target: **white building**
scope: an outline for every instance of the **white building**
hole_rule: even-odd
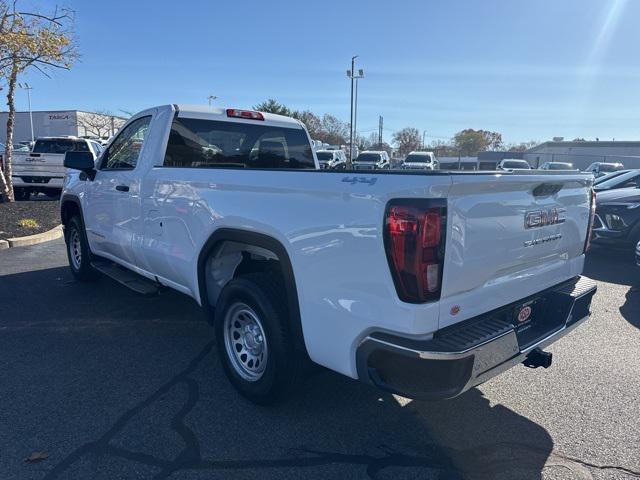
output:
[[[77,110],[66,110],[62,111],[32,111],[34,138],[45,136],[78,136],[101,137],[107,138],[114,134],[124,123],[125,119],[121,117]],[[28,111],[16,112],[14,131],[14,143],[31,141],[31,125]],[[6,136],[6,124],[9,112],[0,112],[0,142],[5,144]]]
[[[536,146],[524,152],[523,157],[535,168],[545,162],[551,161],[572,163],[574,167],[583,170],[594,162],[621,163],[627,168],[640,168],[640,141],[549,141]]]

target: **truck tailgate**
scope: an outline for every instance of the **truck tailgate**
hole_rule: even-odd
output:
[[[17,176],[23,174],[25,175],[40,176],[54,175],[63,177],[66,170],[64,166],[64,154],[51,154],[24,152],[14,152],[13,157],[13,174]]]
[[[587,234],[592,177],[579,174],[523,174],[469,175],[452,175],[452,184],[448,199],[448,231],[442,285],[439,323],[441,328],[519,300],[580,274],[584,259],[583,252]]]

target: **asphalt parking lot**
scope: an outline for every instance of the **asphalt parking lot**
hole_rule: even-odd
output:
[[[325,370],[307,380],[303,391],[278,407],[260,408],[246,402],[230,387],[218,365],[211,330],[194,302],[170,291],[157,298],[141,298],[106,278],[90,284],[75,283],[69,273],[62,239],[44,244],[0,251],[0,479],[57,479],[374,478],[501,479],[640,479],[640,291],[640,269],[634,269],[631,257],[596,249],[587,258],[586,274],[597,281],[599,289],[593,305],[594,317],[584,326],[553,346],[554,364],[549,370],[533,370],[520,366],[454,400],[433,404],[394,397]],[[34,464],[23,461],[33,452],[48,452],[48,458]]]

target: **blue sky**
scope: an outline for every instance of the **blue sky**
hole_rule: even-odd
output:
[[[70,72],[54,72],[52,80],[35,73],[26,78],[33,86],[33,109],[101,109],[135,111],[162,103],[206,103],[207,95],[216,95],[218,106],[249,107],[271,96],[293,108],[333,114],[347,121],[349,116],[349,83],[345,75],[352,55],[359,54],[358,67],[364,68],[366,77],[360,82],[358,128],[364,135],[377,130],[378,115],[384,115],[386,140],[396,130],[410,125],[427,132],[427,138],[447,137],[464,128],[483,128],[501,132],[506,141],[546,140],[553,136],[611,139],[640,139],[640,28],[640,1],[626,0],[440,0],[377,2],[325,1],[321,2],[281,1],[70,1],[64,4],[76,10],[76,24],[82,59]],[[18,91],[17,107],[26,110],[26,94]]]

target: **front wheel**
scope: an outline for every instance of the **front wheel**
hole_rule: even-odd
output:
[[[235,388],[244,396],[255,403],[264,405],[274,403],[282,398],[297,382],[300,376],[301,362],[295,359],[296,353],[294,349],[288,322],[288,312],[284,287],[282,283],[273,273],[251,273],[232,280],[225,286],[216,305],[214,326],[219,356],[226,375]]]
[[[88,244],[83,226],[79,216],[74,216],[68,223],[65,228],[65,239],[67,247],[67,252],[69,264],[72,273],[76,279],[84,281],[93,279],[96,275],[96,271],[90,266],[91,258],[91,253]]]

